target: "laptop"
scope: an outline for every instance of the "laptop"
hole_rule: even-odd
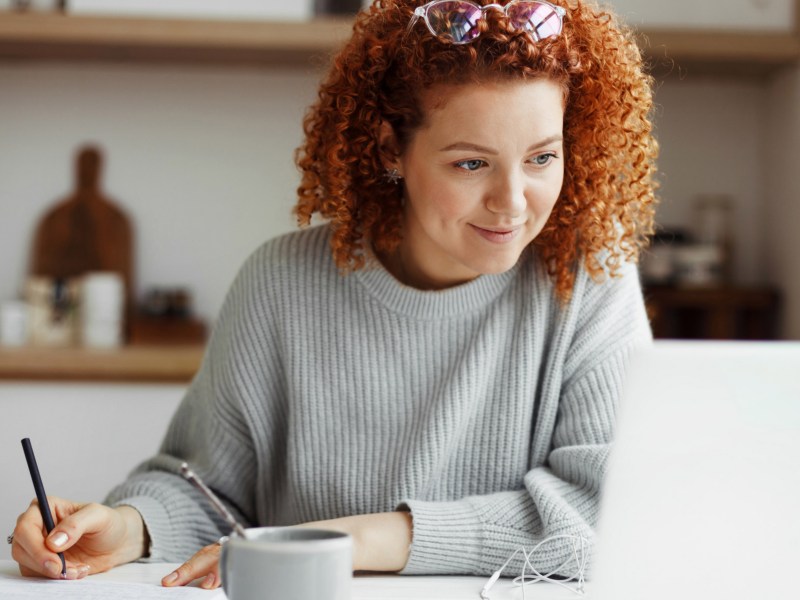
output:
[[[656,342],[654,347],[633,359],[619,416],[617,433],[605,482],[589,589],[591,600],[760,600],[800,598],[800,372],[800,342]]]

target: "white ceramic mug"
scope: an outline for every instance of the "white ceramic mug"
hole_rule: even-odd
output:
[[[350,600],[352,575],[352,538],[347,534],[328,530],[292,527],[263,527],[246,529],[246,538],[232,537],[223,545],[220,560],[220,571],[223,587],[229,600],[260,600],[273,598],[277,600]]]
[[[123,342],[123,331],[125,292],[123,279],[118,273],[108,272],[93,272],[85,275],[83,280],[82,299],[82,342],[85,346],[95,348],[112,348],[119,347]]]

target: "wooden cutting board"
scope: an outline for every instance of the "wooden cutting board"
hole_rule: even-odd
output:
[[[131,314],[133,291],[133,233],[131,224],[126,214],[100,191],[100,178],[102,163],[102,154],[96,147],[85,147],[78,152],[76,168],[76,190],[47,212],[37,227],[34,239],[31,264],[31,275],[58,278],[69,278],[78,277],[90,271],[111,271],[122,275],[126,288],[126,316]]]

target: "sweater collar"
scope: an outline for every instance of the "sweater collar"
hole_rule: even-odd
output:
[[[373,255],[368,258],[366,266],[352,274],[374,298],[391,310],[409,316],[425,319],[439,319],[452,317],[478,311],[490,304],[506,290],[517,274],[530,252],[529,250],[524,252],[516,265],[507,271],[497,274],[482,275],[466,283],[441,290],[427,291],[414,288],[403,284],[387,271],[377,258]]]

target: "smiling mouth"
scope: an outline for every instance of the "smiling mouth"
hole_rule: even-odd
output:
[[[508,242],[514,239],[522,229],[521,225],[509,228],[485,228],[474,225],[471,225],[475,232],[483,238],[491,242],[498,243]]]
[[[519,229],[521,226],[512,227],[506,228],[488,228],[472,225],[476,228],[487,232],[501,234],[506,234],[511,233]]]

